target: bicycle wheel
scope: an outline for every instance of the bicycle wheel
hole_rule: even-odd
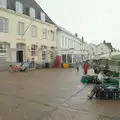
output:
[[[11,73],[15,71],[11,68],[13,67],[9,67],[9,72],[11,72]]]

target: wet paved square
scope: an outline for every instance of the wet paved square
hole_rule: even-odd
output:
[[[83,88],[85,86],[79,82],[83,73],[83,71],[81,68],[79,73],[76,73],[76,69],[42,69],[44,70],[40,70],[18,73],[11,73],[13,74],[6,72],[0,73],[0,120],[63,120],[116,120],[120,120],[120,102],[118,101],[110,101],[88,100],[87,95],[90,90],[93,87],[90,85],[85,88],[77,94],[73,96],[72,95]]]

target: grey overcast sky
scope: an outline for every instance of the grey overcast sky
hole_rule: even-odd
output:
[[[106,40],[108,42],[112,42],[113,46],[119,49],[120,43],[120,0],[36,0],[43,9],[49,16],[54,22],[65,28],[73,33],[75,33],[75,32],[79,34],[79,37],[84,36],[86,42],[91,43],[91,42],[96,44],[100,43],[104,40]]]

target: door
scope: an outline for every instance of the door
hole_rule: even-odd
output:
[[[23,51],[17,51],[17,61],[18,63],[22,63],[23,61]]]

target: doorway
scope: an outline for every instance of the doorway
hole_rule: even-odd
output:
[[[16,46],[17,50],[16,53],[16,57],[17,61],[16,59],[17,63],[19,63],[26,61],[25,60],[24,55],[25,57],[25,44],[21,43],[17,43]]]
[[[18,63],[22,63],[23,61],[23,51],[17,51],[17,61]]]

